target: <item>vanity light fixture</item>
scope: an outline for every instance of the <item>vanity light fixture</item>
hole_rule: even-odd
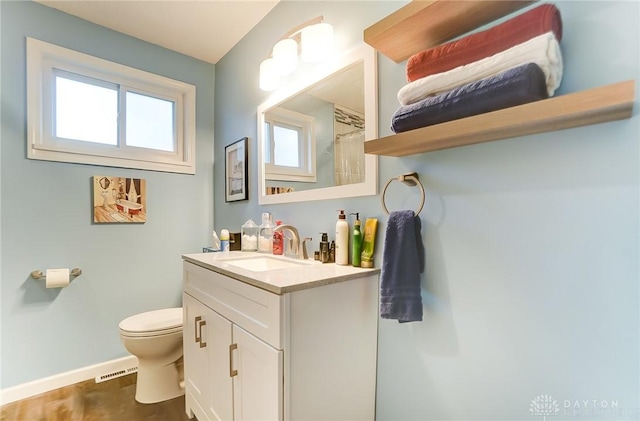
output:
[[[299,52],[303,61],[312,63],[321,61],[329,57],[332,51],[333,41],[333,27],[324,21],[323,16],[319,16],[296,27],[283,36],[274,46],[270,57],[260,63],[260,89],[267,91],[275,90],[280,82],[280,77],[293,73],[297,67]]]

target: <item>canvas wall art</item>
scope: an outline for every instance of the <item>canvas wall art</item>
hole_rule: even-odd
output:
[[[146,179],[120,177],[100,176],[92,176],[93,192],[93,223],[145,223],[147,215],[146,184]]]

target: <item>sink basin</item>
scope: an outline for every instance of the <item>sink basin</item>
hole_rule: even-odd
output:
[[[256,272],[260,272],[280,269],[300,267],[301,266],[307,265],[307,263],[301,261],[297,262],[293,260],[284,260],[276,257],[260,256],[262,257],[244,258],[224,260],[224,263],[244,269]]]

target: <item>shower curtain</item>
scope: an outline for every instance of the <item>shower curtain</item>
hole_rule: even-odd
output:
[[[364,129],[360,129],[344,134],[337,134],[335,141],[335,185],[344,185],[364,182],[365,159],[364,148]]]

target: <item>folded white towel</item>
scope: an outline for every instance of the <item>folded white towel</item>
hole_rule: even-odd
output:
[[[535,63],[541,68],[545,75],[548,93],[551,97],[560,84],[562,78],[563,68],[562,57],[559,44],[552,32],[548,32],[494,55],[453,69],[448,71],[428,76],[414,81],[401,88],[397,96],[401,105],[405,106],[417,102],[430,96],[441,94],[462,85],[480,80],[497,74],[503,71],[529,63]]]

